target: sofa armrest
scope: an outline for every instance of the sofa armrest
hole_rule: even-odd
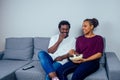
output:
[[[2,59],[4,51],[0,51],[0,61]]]
[[[114,52],[107,52],[105,53],[106,57],[105,55],[106,59],[106,67],[107,73],[109,80],[120,80],[120,67],[119,69],[120,65],[120,62],[118,58]]]

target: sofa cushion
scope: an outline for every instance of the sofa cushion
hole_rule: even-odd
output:
[[[103,53],[101,58],[100,61],[100,65],[101,63],[104,67],[105,65],[105,53],[106,41],[104,37],[103,36],[104,48]]]
[[[28,62],[29,64],[29,61],[25,61],[11,60],[0,60],[0,80],[10,80],[15,79],[13,78],[14,76],[14,72],[21,67],[27,64]],[[9,78],[10,79],[8,79],[8,78]]]
[[[2,59],[3,55],[4,52],[2,51],[0,51],[0,61]]]
[[[26,60],[30,60],[32,58],[33,48],[33,38],[7,38],[6,41],[5,50],[4,54],[3,59],[13,59]]]
[[[23,50],[25,49],[21,50],[23,49],[19,50],[15,50],[7,49],[5,50],[5,54],[3,58],[4,59],[11,59],[24,60],[29,60],[31,58],[32,52],[31,54],[32,50],[32,47],[27,49]]]
[[[39,61],[33,61],[33,62],[21,68],[15,72],[17,80],[45,80],[45,73],[43,69],[40,65]],[[24,67],[28,67],[26,66],[34,66],[34,68],[31,68],[27,70],[23,70]]]
[[[104,66],[105,66],[105,54],[104,52],[101,58],[100,57],[100,62],[99,63]]]
[[[113,52],[106,52],[106,70],[108,74],[109,80],[120,80],[120,75],[119,77],[120,73],[120,61],[116,54]]]
[[[34,53],[32,61],[33,60],[38,60],[38,54],[40,50],[42,50],[47,51],[49,43],[50,38],[46,37],[37,37],[35,38],[34,39]]]

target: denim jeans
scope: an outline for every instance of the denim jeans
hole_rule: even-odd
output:
[[[98,60],[94,60],[96,61],[91,61],[82,63],[80,64],[76,64],[70,61],[65,64],[56,70],[57,72],[57,74],[60,80],[68,80],[67,77],[68,74],[73,72],[72,79],[70,80],[83,80],[89,75],[94,72],[98,70],[99,66],[99,64]]]
[[[56,72],[56,69],[60,67],[61,66],[63,66],[61,64],[53,60],[51,56],[46,52],[44,51],[40,51],[38,55],[39,60],[41,64],[41,65],[46,73],[46,80],[50,80],[48,74],[52,72]]]

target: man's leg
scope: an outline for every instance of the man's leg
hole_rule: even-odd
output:
[[[46,74],[45,79],[46,80],[51,80],[49,76],[49,75]]]
[[[38,55],[39,60],[43,68],[48,75],[50,72],[55,72],[55,70],[52,64],[54,63],[52,62],[54,62],[52,58],[48,53],[44,51],[40,51]]]
[[[57,70],[57,68],[61,67],[63,65],[57,62],[54,62],[53,65],[54,69]],[[46,79],[44,80],[50,80],[50,79],[49,75],[46,75]]]
[[[48,74],[50,78],[53,78],[57,76],[55,71],[55,67],[58,67],[56,63],[56,65],[53,64],[55,63],[52,58],[48,53],[44,51],[40,51],[38,55],[38,57],[42,66],[46,73],[47,74]],[[59,62],[59,64],[60,64],[60,63]],[[48,78],[48,80],[49,80],[49,79]]]

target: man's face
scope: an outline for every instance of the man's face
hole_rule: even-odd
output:
[[[69,26],[67,25],[61,25],[61,28],[59,30],[61,34],[65,35],[65,38],[68,37],[69,31]]]

